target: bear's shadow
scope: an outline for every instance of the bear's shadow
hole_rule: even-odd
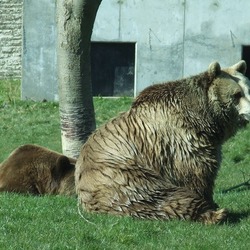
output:
[[[229,211],[226,219],[226,223],[232,224],[236,224],[240,222],[242,220],[246,218],[250,217],[250,209],[248,209],[248,210],[240,212],[231,212]],[[233,187],[222,191],[223,194],[228,194],[226,193],[234,192],[238,193],[244,191],[250,190],[250,185],[248,184],[246,185],[241,185],[241,187],[240,188],[236,187],[237,188]],[[249,183],[249,181],[247,182]]]
[[[237,224],[241,222],[242,220],[247,218],[250,217],[250,210],[245,210],[247,211],[237,212],[230,212],[229,210],[225,223],[230,224]]]

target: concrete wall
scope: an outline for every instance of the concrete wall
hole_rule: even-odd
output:
[[[221,0],[155,0],[103,0],[98,11],[92,37],[92,41],[123,42],[136,42],[136,50],[135,95],[151,83],[171,80],[198,73],[207,69],[210,62],[216,60],[220,62],[222,66],[229,66],[241,59],[241,53],[242,45],[250,45],[250,21],[249,14],[250,0],[225,1]],[[57,85],[55,73],[56,66],[55,45],[55,0],[24,0],[24,39],[23,78],[23,97],[38,99],[57,99]]]
[[[164,0],[160,1],[142,0],[135,1],[131,0],[104,0],[101,5],[96,20],[92,39],[96,41],[135,41],[137,45],[136,94],[151,83],[171,80],[195,74],[200,72],[206,70],[210,62],[216,60],[226,67],[236,62],[241,59],[241,46],[245,44],[250,44],[250,20],[248,11],[244,11],[250,9],[250,1],[246,0],[230,1],[208,0]]]
[[[140,0],[136,1],[128,0],[112,0],[108,1],[103,1],[99,9],[92,36],[92,40],[97,41],[123,41],[136,42],[137,51],[136,54],[136,84],[135,88],[136,94],[146,86],[155,82],[177,78],[182,75],[183,57],[183,41],[184,5],[181,1],[171,0],[160,1]]]
[[[205,1],[193,0],[189,0],[186,4],[185,24],[184,63],[184,75],[194,74],[202,70],[213,60],[219,61],[222,65],[227,66],[234,64],[241,59],[242,45],[250,45],[250,18],[249,13],[250,5],[250,1],[246,0],[229,1],[217,0],[209,0]],[[249,68],[250,66],[250,57],[249,59]]]
[[[0,78],[17,78],[17,79],[21,77],[21,55],[22,33],[22,6],[23,0],[0,0]]]
[[[22,69],[22,99],[26,99],[43,100],[43,99],[50,100],[58,100],[58,93],[56,69],[56,48],[55,44],[56,34],[56,19],[55,15],[56,7],[56,0],[24,0],[23,9],[24,14],[23,17],[23,46]]]

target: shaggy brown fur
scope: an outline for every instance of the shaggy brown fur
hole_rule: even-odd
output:
[[[40,146],[34,145],[23,145],[13,151],[10,155],[0,166],[0,191],[4,191],[35,194],[39,195],[48,194],[54,194],[75,195],[75,187],[74,176],[76,160],[63,155]]]
[[[221,161],[221,146],[224,141],[234,134],[241,125],[245,124],[249,117],[250,111],[249,80],[244,76],[246,69],[246,62],[242,61],[227,69],[221,70],[219,63],[212,63],[209,67],[208,71],[192,77],[173,82],[150,86],[139,95],[132,105],[131,109],[115,118],[94,132],[83,146],[77,163],[75,176],[77,193],[81,204],[87,211],[104,212],[121,215],[129,215],[142,218],[169,219],[174,218],[195,220],[210,224],[217,223],[224,219],[226,213],[224,209],[217,210],[217,206],[213,200],[213,193],[214,183]]]

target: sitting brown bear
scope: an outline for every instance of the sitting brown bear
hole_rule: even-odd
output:
[[[28,193],[40,195],[49,194],[54,194],[75,195],[75,187],[74,176],[76,160],[63,155],[40,146],[34,145],[23,145],[14,150],[10,155],[0,166],[0,191],[16,192],[21,193]]]
[[[121,215],[129,215],[142,218],[169,219],[174,218],[195,220],[208,224],[217,223],[224,219],[226,213],[225,209],[217,210],[217,206],[213,200],[213,192],[214,184],[221,161],[221,145],[230,137],[234,135],[238,128],[246,124],[250,116],[249,80],[245,76],[246,64],[243,60],[233,66],[223,70],[217,62],[210,64],[208,71],[188,78],[162,84],[153,85],[147,88],[137,97],[129,111],[123,113],[95,131],[83,146],[76,164],[76,171],[75,175],[76,189],[80,203],[87,211],[104,212]]]

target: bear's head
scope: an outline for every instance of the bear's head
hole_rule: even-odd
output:
[[[226,133],[224,139],[226,139],[232,135],[239,127],[248,123],[250,119],[250,83],[249,79],[245,76],[246,70],[246,64],[243,60],[228,68],[222,69],[221,68],[218,62],[211,63],[209,66],[208,72],[210,75],[212,80],[207,90],[208,91],[209,107],[213,109],[213,113],[218,121],[221,125]]]
[[[49,194],[57,194],[74,195],[75,193],[74,173],[76,160],[38,145],[27,144],[19,147],[11,153],[7,159],[0,164],[0,192],[5,191],[23,193],[30,193],[38,195]]]

